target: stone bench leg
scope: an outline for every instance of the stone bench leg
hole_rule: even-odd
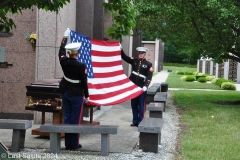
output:
[[[158,136],[158,142],[160,146],[161,144],[161,133],[159,133]]]
[[[13,129],[12,140],[11,148],[11,152],[18,152],[19,150],[24,148],[25,138],[26,130]]]
[[[158,153],[158,148],[159,138],[159,134],[152,133],[148,133],[140,132],[139,148],[143,150],[143,152],[149,152]]]
[[[149,111],[149,117],[154,118],[162,118],[163,116],[162,115],[162,111]]]
[[[109,138],[109,134],[101,134],[101,156],[108,156],[109,152],[109,145],[110,141]]]
[[[60,152],[61,148],[61,140],[60,133],[50,133],[50,153],[51,153],[55,154]]]

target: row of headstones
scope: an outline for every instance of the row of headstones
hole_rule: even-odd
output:
[[[209,59],[202,59],[197,61],[197,71],[200,72],[207,74],[213,75],[217,78],[223,78],[234,81],[235,82],[240,82],[240,66],[238,62],[233,60],[229,59],[222,63],[218,64],[219,63],[214,63],[213,60]]]
[[[168,83],[162,82],[164,83],[155,83],[151,86],[148,88],[147,93],[146,103],[148,111],[149,111],[149,117],[144,117],[140,124],[138,126],[138,132],[140,132],[139,143],[139,149],[142,149],[143,152],[151,152],[158,153],[159,150],[158,147],[161,143],[161,130],[163,126],[163,112],[165,112],[168,90]]]

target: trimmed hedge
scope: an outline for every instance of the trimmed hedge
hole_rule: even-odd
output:
[[[206,77],[199,77],[197,81],[202,83],[206,83],[207,80]]]
[[[223,82],[221,85],[221,89],[226,90],[236,90],[236,85],[234,83],[228,82]]]
[[[220,87],[221,87],[222,83],[224,82],[228,82],[235,83],[233,81],[224,79],[225,78],[218,78],[215,83],[217,85]]]
[[[183,76],[181,79],[185,81],[190,82],[196,81],[196,77],[193,75],[189,75],[187,76]]]
[[[207,81],[211,81],[216,77],[213,76],[206,76]]]

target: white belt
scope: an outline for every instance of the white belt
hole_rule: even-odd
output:
[[[74,80],[67,78],[64,74],[64,78],[68,81],[72,83],[80,83],[82,81],[78,80]]]
[[[145,76],[141,74],[136,73],[138,72],[133,71],[132,73],[145,79],[146,79],[146,76]]]

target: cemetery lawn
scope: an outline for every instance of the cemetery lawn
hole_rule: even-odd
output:
[[[176,91],[169,91],[173,98],[174,103],[180,116],[180,133],[177,148],[180,154],[176,159],[201,160],[230,160],[240,159],[240,153],[239,155],[240,147],[240,91],[222,91],[216,90],[212,91],[192,90],[174,90]],[[173,88],[171,83],[179,84],[180,87],[173,87],[176,88],[191,88],[186,85],[181,83],[178,76],[174,72],[170,73],[168,78],[166,82],[169,83],[169,88]],[[197,88],[201,87],[198,83],[190,82],[186,83],[194,83],[190,85],[193,88]],[[189,68],[184,68],[189,71]],[[176,68],[170,67],[174,70]]]
[[[180,114],[180,126],[181,130],[180,137],[182,137],[178,145],[179,150],[181,159],[196,160],[235,160],[240,159],[240,153],[239,155],[240,147],[240,104],[240,92],[234,91],[198,91],[181,90],[177,91],[172,91],[171,93],[179,114]]]

